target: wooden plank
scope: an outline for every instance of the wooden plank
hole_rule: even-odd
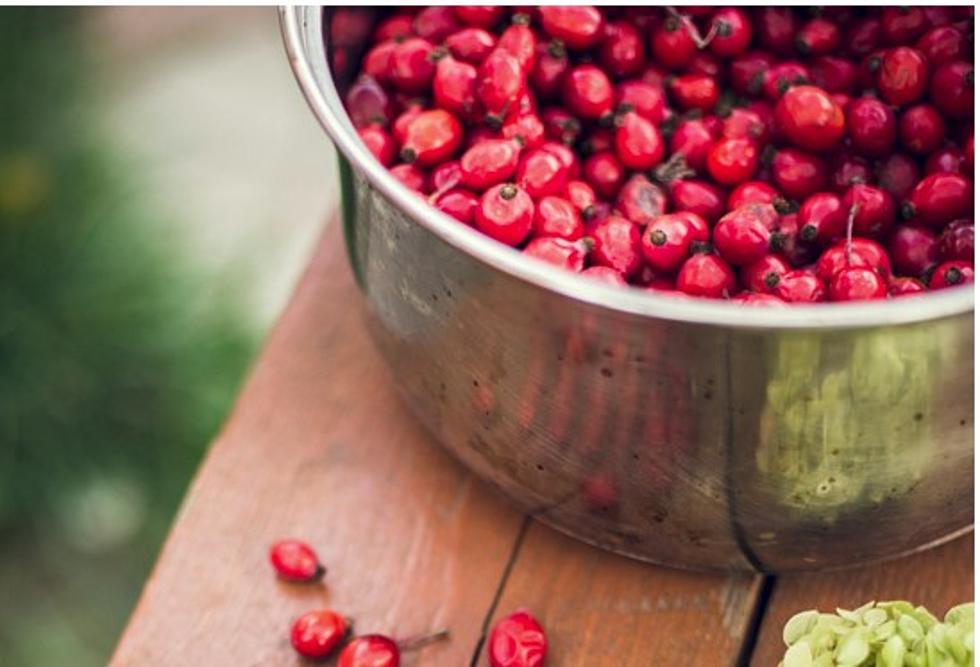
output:
[[[916,604],[922,604],[941,617],[952,605],[973,600],[974,572],[974,537],[972,533],[953,542],[913,556],[861,568],[828,573],[810,573],[786,576],[777,579],[765,611],[751,665],[755,667],[776,667],[785,650],[781,637],[783,625],[794,613],[813,608],[831,612],[837,607],[854,608],[870,600],[905,599]]]
[[[680,665],[721,667],[735,664],[753,617],[762,577],[745,574],[703,574],[656,567],[611,554],[568,538],[540,524],[530,523],[492,618],[496,619],[521,606],[529,608],[543,623],[550,639],[549,664],[565,667],[621,667],[625,665]],[[486,664],[486,646],[480,664]]]
[[[261,356],[227,426],[212,447],[190,491],[153,574],[112,660],[112,665],[280,665],[297,663],[287,641],[290,619],[311,608],[329,606],[355,618],[357,631],[405,635],[450,626],[453,639],[430,647],[408,663],[455,666],[468,664],[522,523],[522,517],[467,474],[423,433],[396,398],[392,383],[366,335],[337,224],[332,224],[290,304]],[[301,536],[316,546],[330,571],[322,586],[298,586],[277,582],[267,562],[267,545],[282,536]]]

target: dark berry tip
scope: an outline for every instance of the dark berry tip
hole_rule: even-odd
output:
[[[650,241],[656,246],[661,246],[665,244],[667,240],[667,235],[661,230],[657,229],[650,233]]]
[[[417,158],[417,154],[415,150],[409,147],[404,147],[400,152],[400,157],[404,162],[409,163],[413,163]]]
[[[810,242],[817,238],[818,232],[817,227],[812,224],[807,224],[802,226],[799,232],[800,238],[805,241]]]
[[[944,272],[943,277],[944,281],[949,285],[955,285],[960,284],[963,280],[963,274],[957,267],[950,267]]]
[[[513,199],[518,193],[518,189],[516,185],[508,183],[502,186],[499,192],[500,197],[506,200]]]
[[[774,289],[780,282],[780,277],[776,272],[770,272],[766,274],[764,281],[765,284],[768,289]]]

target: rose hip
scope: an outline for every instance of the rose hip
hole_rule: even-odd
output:
[[[566,76],[563,91],[563,99],[566,106],[575,114],[586,119],[597,120],[611,113],[613,102],[613,90],[612,85],[605,73],[597,67],[592,65],[580,65],[571,69]]]
[[[591,253],[591,258],[595,264],[612,268],[628,278],[641,268],[643,259],[640,228],[629,220],[619,215],[613,214],[590,229],[590,237],[594,243]]]
[[[695,240],[695,231],[690,222],[683,214],[666,214],[655,219],[647,226],[642,235],[641,244],[642,253],[648,264],[655,269],[667,273],[674,273],[691,254],[691,247]]]
[[[939,237],[938,250],[943,260],[957,260],[974,261],[974,225],[973,220],[962,219],[950,223]]]
[[[921,276],[939,260],[939,246],[937,235],[930,229],[922,225],[913,223],[899,225],[891,235],[888,244],[888,251],[893,267],[898,273],[913,276]]]
[[[451,188],[436,198],[435,203],[436,208],[447,214],[468,225],[473,225],[476,210],[479,205],[479,198],[470,191],[460,188]]]
[[[643,175],[638,174],[631,177],[629,181],[622,187],[616,201],[616,210],[622,215],[634,223],[643,227],[647,226],[666,212],[668,205],[667,196],[661,187],[653,183]]]
[[[577,273],[583,271],[587,253],[587,247],[584,241],[571,241],[564,238],[540,236],[531,240],[522,252],[526,255],[535,257],[558,267]]]
[[[933,227],[940,227],[958,218],[966,216],[973,208],[973,190],[972,183],[962,175],[947,173],[934,173],[926,176],[916,185],[902,209],[903,217],[907,219],[913,218]]]
[[[932,274],[929,284],[930,289],[942,289],[967,284],[972,284],[974,281],[974,270],[972,262],[960,260],[952,260],[939,265]]]
[[[435,48],[433,44],[427,40],[413,36],[397,44],[392,51],[390,62],[391,70],[390,74],[392,82],[397,89],[409,93],[420,93],[425,91],[431,83],[435,73],[435,64],[432,56]]]
[[[475,65],[480,65],[483,61],[492,51],[496,45],[497,41],[496,37],[486,30],[477,27],[463,28],[447,37],[444,43],[454,57],[462,61]]]
[[[605,22],[603,13],[595,7],[581,6],[542,6],[540,10],[542,28],[550,37],[561,39],[569,48],[577,50],[585,50],[597,45],[602,39]]]
[[[899,121],[899,136],[904,147],[912,153],[919,155],[926,155],[938,149],[943,143],[946,133],[946,128],[942,117],[936,109],[928,104],[920,104],[908,108],[904,110]]]
[[[825,301],[827,297],[824,281],[817,277],[811,270],[799,269],[787,272],[781,276],[774,290],[774,294],[783,301],[791,303],[812,303]]]
[[[716,298],[727,298],[735,292],[737,285],[736,276],[731,266],[722,258],[713,254],[704,254],[698,253],[687,259],[681,267],[677,277],[676,286],[679,291],[689,295]]]
[[[517,169],[520,152],[518,144],[512,140],[502,139],[491,139],[479,143],[468,149],[460,159],[460,184],[474,191],[481,192],[492,186],[510,179]]]
[[[481,198],[475,216],[476,227],[489,236],[508,245],[515,246],[519,244],[526,238],[532,227],[534,208],[533,199],[523,190],[514,184],[508,183],[494,186],[485,192]]]
[[[770,205],[751,204],[726,214],[718,221],[713,232],[713,242],[721,257],[731,264],[737,266],[745,266],[760,259],[769,252],[772,242],[772,232],[778,222],[778,215]]]
[[[709,47],[714,54],[725,58],[731,58],[745,52],[752,41],[753,31],[752,25],[743,8],[727,7],[716,11],[711,21],[711,27],[715,32],[714,38],[710,41]]]
[[[864,184],[857,184],[848,189],[843,198],[844,209],[849,212],[854,211],[854,231],[860,235],[878,238],[888,232],[894,224],[896,216],[896,210],[894,202],[889,194],[881,188]]]
[[[589,156],[582,165],[584,179],[593,187],[598,196],[604,199],[611,199],[615,197],[625,180],[625,170],[613,153],[608,151]]]
[[[898,201],[906,199],[919,181],[919,169],[917,163],[906,155],[900,153],[896,153],[891,155],[879,164],[877,168],[877,183]]]
[[[394,162],[397,156],[397,148],[395,140],[382,126],[375,124],[362,127],[358,130],[358,134],[363,142],[379,162],[386,167],[390,167]]]
[[[828,293],[831,301],[849,301],[882,299],[887,296],[887,286],[884,280],[874,270],[864,267],[849,266],[839,271],[830,281]]]
[[[320,563],[315,551],[305,542],[293,539],[285,539],[274,543],[270,549],[269,556],[270,561],[279,576],[286,580],[300,582],[319,581],[324,575],[326,570]]]
[[[826,245],[844,233],[847,221],[848,211],[840,197],[831,193],[817,193],[807,198],[801,206],[798,213],[799,233],[801,239],[820,245]]]
[[[973,65],[964,61],[952,61],[939,66],[931,78],[930,91],[930,101],[946,116],[953,119],[964,119],[973,117],[974,103],[974,76]]]
[[[926,291],[926,288],[921,281],[915,278],[902,276],[892,278],[888,286],[888,294],[892,297],[902,297],[920,294]]]
[[[788,196],[795,199],[802,199],[825,188],[828,179],[826,163],[819,156],[799,150],[787,148],[777,151],[771,162],[772,177],[778,188]]]
[[[964,174],[967,165],[965,156],[963,152],[954,146],[945,146],[932,153],[928,158],[924,166],[925,175],[943,172],[947,173]]]
[[[724,139],[716,143],[710,151],[707,158],[707,171],[715,181],[724,185],[733,185],[744,182],[752,178],[758,168],[758,153],[755,142],[749,139],[740,138],[736,139]]]
[[[928,65],[924,55],[915,49],[903,46],[886,51],[882,57],[877,72],[877,89],[886,102],[895,106],[904,106],[917,101],[924,96],[928,85]],[[935,87],[935,76],[932,83]]]
[[[581,275],[605,284],[613,286],[625,286],[628,284],[626,280],[620,272],[608,266],[593,266],[584,270]]]
[[[338,647],[347,631],[348,623],[344,617],[329,609],[306,612],[295,620],[292,626],[290,636],[293,648],[302,656],[309,659],[318,660],[326,658]]]
[[[647,119],[634,112],[628,112],[619,118],[614,136],[614,143],[617,156],[622,165],[628,169],[643,170],[651,168],[662,160],[665,152],[663,139],[657,126]]]
[[[895,117],[892,109],[874,97],[864,97],[853,100],[847,107],[846,114],[847,131],[853,147],[861,154],[872,157],[878,157],[888,154],[894,145],[897,131]]]
[[[792,88],[783,95],[776,106],[775,115],[777,124],[784,135],[799,147],[814,151],[823,151],[837,144],[845,134],[845,120],[843,112],[826,91],[814,86],[800,85]]]
[[[584,228],[579,212],[569,200],[556,196],[547,196],[540,199],[537,203],[533,223],[533,228],[536,235],[548,237],[558,237],[569,240],[576,240],[582,237]]]
[[[755,292],[772,293],[779,284],[782,277],[791,271],[789,264],[779,255],[767,254],[759,259],[741,268],[741,281],[744,286]]]
[[[568,179],[568,173],[567,169],[556,155],[545,148],[541,148],[521,157],[517,167],[516,181],[527,193],[531,198],[536,199],[550,195],[558,195],[563,190]]]
[[[687,66],[699,49],[693,35],[696,28],[688,17],[669,15],[651,35],[650,47],[655,60],[663,66],[675,70],[680,70]]]

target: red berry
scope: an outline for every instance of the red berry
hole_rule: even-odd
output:
[[[869,55],[881,45],[881,21],[873,16],[854,22],[849,28],[845,42],[845,46],[851,54],[860,57]]]
[[[720,83],[724,83],[726,70],[722,61],[719,57],[709,52],[699,51],[691,60],[685,71],[690,74],[698,74],[715,78]]]
[[[835,22],[822,18],[814,18],[803,25],[797,34],[795,42],[798,51],[805,56],[815,56],[824,55],[835,52],[839,48],[841,41],[840,30]]]
[[[779,218],[772,206],[759,204],[751,204],[724,215],[714,227],[713,242],[721,257],[731,264],[737,266],[744,266],[760,259],[768,253],[773,242],[772,232],[778,224]]]
[[[643,36],[637,28],[627,21],[613,21],[608,24],[599,51],[599,61],[603,68],[616,78],[623,78],[637,73],[643,66],[645,59],[645,49]]]
[[[919,180],[919,169],[917,163],[906,155],[900,153],[896,153],[891,155],[879,164],[877,168],[877,177],[878,185],[884,189],[896,199],[900,201],[907,198]]]
[[[884,100],[891,105],[904,106],[917,101],[925,95],[928,82],[928,63],[920,51],[907,47],[898,47],[888,51],[882,56],[877,75],[877,88]],[[932,84],[935,86],[935,76]]]
[[[731,299],[731,302],[750,307],[773,307],[771,306],[781,307],[785,305],[783,301],[774,295],[765,293],[747,292],[742,292]]]
[[[384,89],[375,78],[367,74],[363,74],[352,84],[345,97],[345,105],[353,125],[357,128],[378,124],[385,125],[390,121],[393,115],[393,110],[391,101]]]
[[[591,217],[591,213],[590,209],[594,206],[597,200],[596,195],[591,186],[583,181],[577,180],[570,180],[566,185],[564,195],[580,214],[585,217]]]
[[[693,169],[701,171],[706,167],[708,155],[715,143],[715,134],[704,119],[690,119],[679,124],[670,139],[670,146],[671,154],[683,156],[687,165]]]
[[[942,117],[936,109],[928,104],[920,104],[903,110],[899,123],[899,136],[904,147],[913,154],[924,155],[931,153],[940,147],[945,139],[946,127]]]
[[[727,202],[727,208],[730,210],[735,210],[749,204],[757,203],[760,204],[771,204],[779,198],[779,193],[768,182],[762,181],[747,181],[734,188],[729,195]]]
[[[789,271],[781,276],[774,290],[775,295],[783,301],[791,303],[814,303],[826,300],[826,290],[823,281],[810,270],[800,269]]]
[[[711,223],[719,219],[725,211],[725,193],[717,186],[707,181],[689,180],[675,180],[669,185],[670,199],[675,209],[682,211],[689,211],[695,213]]]
[[[593,266],[584,270],[581,275],[585,276],[591,279],[613,286],[627,286],[627,282],[620,272],[612,268],[605,266]]]
[[[887,233],[895,223],[896,211],[894,202],[889,194],[881,188],[864,184],[857,184],[848,189],[843,198],[844,208],[849,212],[855,209],[854,218],[854,232],[864,236],[880,237]]]
[[[480,28],[491,29],[499,23],[506,11],[505,7],[499,6],[455,6],[454,10],[458,19],[466,25],[476,26]]]
[[[707,111],[713,108],[718,102],[720,95],[720,90],[717,82],[713,77],[697,74],[683,74],[672,80],[669,85],[671,95],[676,103],[685,110],[696,110]]]
[[[723,259],[716,255],[699,253],[688,258],[681,267],[677,277],[676,286],[679,291],[689,295],[713,298],[726,298],[734,294],[737,286],[736,276],[731,266]]]
[[[438,197],[435,202],[435,207],[447,214],[468,225],[473,225],[476,211],[479,205],[479,198],[470,191],[459,188],[451,188]]]
[[[376,124],[362,127],[357,131],[361,139],[377,160],[387,167],[389,167],[394,163],[397,153],[396,143],[389,133],[381,126]]]
[[[497,41],[494,35],[481,28],[471,27],[457,31],[445,39],[445,45],[453,56],[458,59],[474,65],[480,65],[496,46]]]
[[[645,170],[653,167],[663,159],[664,153],[664,144],[659,129],[649,120],[634,112],[628,112],[618,120],[614,138],[616,153],[619,160],[626,168],[636,170]]]
[[[971,53],[966,37],[962,31],[951,25],[943,25],[934,28],[921,37],[914,47],[921,51],[933,68],[954,60],[965,60],[969,58]]]
[[[547,196],[542,198],[537,202],[533,224],[534,233],[539,236],[558,237],[570,240],[576,240],[582,237],[585,229],[578,210],[569,200],[556,196]]]
[[[394,166],[390,170],[390,174],[411,190],[419,192],[424,192],[428,190],[428,175],[414,164],[402,164]]]
[[[896,121],[892,109],[874,97],[862,97],[852,101],[846,108],[846,122],[848,135],[854,148],[862,154],[874,157],[885,155],[890,151],[894,145],[896,137]]]
[[[752,25],[747,15],[743,9],[731,7],[726,7],[716,11],[711,21],[711,28],[716,32],[709,45],[712,52],[721,57],[730,58],[739,55],[747,50],[752,40],[753,32]]]
[[[743,267],[741,271],[742,284],[752,291],[770,293],[774,291],[783,276],[791,270],[789,265],[781,256],[774,254],[767,254],[757,260]]]
[[[534,208],[533,200],[526,192],[516,185],[509,183],[494,186],[485,192],[481,198],[475,216],[476,227],[489,236],[508,245],[517,246],[526,238],[532,227]]]
[[[768,125],[758,112],[750,109],[736,108],[725,118],[722,124],[721,136],[730,139],[748,139],[752,141],[758,146],[762,146],[768,144],[769,134]]]
[[[829,286],[829,296],[831,301],[849,301],[882,299],[887,296],[887,285],[880,275],[873,270],[865,267],[849,266],[839,271],[831,280]]]
[[[558,157],[548,150],[543,148],[531,152],[522,157],[518,163],[516,181],[527,193],[533,200],[544,196],[560,194],[564,188],[568,178],[567,170]]]
[[[743,139],[724,139],[715,144],[707,156],[707,169],[709,173],[716,182],[726,185],[733,185],[744,182],[752,178],[758,167],[758,151],[753,140]]]
[[[462,171],[459,160],[450,160],[439,165],[433,170],[430,176],[433,192],[436,193],[444,192],[456,186],[461,182],[462,176]]]
[[[436,106],[467,119],[477,120],[475,115],[478,111],[478,104],[476,92],[477,70],[473,65],[456,59],[450,55],[446,54],[438,59],[435,74],[432,85],[433,95]]]
[[[519,147],[516,142],[508,139],[490,139],[479,143],[468,149],[460,159],[460,181],[462,185],[472,190],[481,192],[492,186],[510,179],[517,169],[520,152]]]
[[[537,44],[537,39],[533,30],[529,27],[527,15],[518,13],[513,16],[511,25],[506,28],[498,40],[497,48],[511,53],[517,60],[520,65],[521,70],[525,75],[529,73],[533,67]]]
[[[561,85],[570,66],[566,50],[563,44],[557,39],[550,42],[539,42],[536,48],[536,58],[529,76],[528,82],[539,99],[551,99],[559,96],[561,91]]]
[[[672,273],[678,269],[691,254],[691,245],[695,240],[694,230],[686,216],[679,214],[667,214],[657,218],[650,223],[643,232],[641,244],[643,255],[647,263],[656,270]]]
[[[858,86],[860,75],[858,67],[851,61],[841,57],[825,55],[814,59],[810,65],[811,76],[815,85],[831,93],[841,93],[850,94],[854,92]]]
[[[543,6],[539,9],[543,29],[549,36],[560,39],[570,48],[576,50],[582,50],[589,49],[597,45],[602,39],[604,30],[604,17],[601,11],[595,7],[583,6]]]
[[[836,192],[841,193],[847,190],[851,185],[871,182],[873,178],[873,173],[866,160],[860,157],[844,153],[838,156],[831,178],[832,189]]]
[[[441,42],[462,27],[458,21],[453,8],[446,6],[432,6],[424,9],[416,15],[413,24],[415,32],[418,36],[434,43]]]
[[[948,173],[961,174],[965,175],[966,163],[966,158],[963,152],[954,146],[946,146],[934,152],[927,158],[924,168],[925,175],[943,172]]]
[[[422,93],[429,87],[435,72],[435,64],[433,58],[434,45],[423,38],[413,37],[407,39],[396,45],[392,52],[391,59],[391,81],[399,90],[409,93]]]
[[[590,237],[594,240],[591,256],[595,264],[612,268],[627,277],[632,275],[641,268],[643,258],[641,244],[641,236],[639,227],[624,217],[612,214],[591,229]]]
[[[615,105],[617,109],[626,107],[654,123],[658,124],[664,121],[668,114],[667,99],[662,87],[636,80],[631,80],[618,83],[614,90]]]
[[[542,121],[545,127],[546,138],[568,145],[574,144],[582,130],[580,121],[563,109],[557,108],[549,108],[542,111]]]
[[[581,241],[571,241],[563,238],[542,236],[532,239],[524,249],[523,254],[540,259],[553,265],[577,273],[583,271],[587,254],[586,245]]]
[[[903,207],[903,218],[913,218],[928,225],[939,228],[955,219],[967,216],[973,209],[973,190],[971,181],[959,174],[943,173],[936,173],[925,176],[915,187]]]
[[[973,65],[964,61],[950,61],[938,67],[932,77],[930,88],[930,101],[946,116],[953,119],[963,119],[972,118],[974,109],[974,78]]]
[[[368,76],[372,77],[376,82],[386,84],[391,82],[391,67],[394,50],[398,44],[395,40],[389,40],[378,43],[366,54],[362,63],[362,71]],[[350,112],[350,106],[348,103],[348,111]]]
[[[767,52],[751,51],[735,58],[731,62],[729,68],[729,77],[732,88],[737,94],[757,96],[762,92],[762,86],[765,72],[775,64],[773,56]]]
[[[798,85],[805,85],[810,79],[810,72],[803,64],[793,61],[775,64],[764,73],[762,83],[763,94],[775,103],[792,87]]]
[[[837,195],[829,193],[816,193],[807,198],[799,209],[798,220],[800,226],[799,235],[804,241],[816,243],[820,245],[826,245],[844,233],[847,222],[848,210]]]
[[[274,543],[270,549],[269,555],[270,561],[279,576],[286,580],[302,582],[316,581],[322,578],[326,571],[320,563],[315,551],[303,541],[292,539],[286,539]]]
[[[478,72],[477,95],[493,122],[501,124],[508,113],[516,106],[515,102],[524,92],[525,80],[520,63],[509,51],[498,47],[485,59]]]
[[[416,163],[421,166],[431,166],[451,158],[461,146],[463,130],[459,122],[453,114],[441,109],[435,109],[421,112],[412,119],[407,129],[407,135],[400,153],[401,157],[405,162]]]
[[[908,277],[895,277],[889,282],[888,289],[888,294],[893,297],[901,297],[920,294],[926,291],[925,287],[919,279]]]
[[[381,42],[387,40],[393,40],[397,38],[407,38],[413,36],[413,30],[414,16],[409,14],[400,13],[389,17],[379,22],[373,34],[373,38],[375,42]]]
[[[787,148],[777,151],[771,162],[772,177],[778,188],[788,196],[795,199],[801,199],[824,189],[828,180],[826,163],[819,156],[799,150]]]
[[[566,76],[563,91],[563,98],[566,105],[574,114],[587,119],[596,120],[612,112],[613,96],[612,85],[604,72],[594,65],[580,65],[571,69]]]
[[[558,158],[565,170],[565,174],[568,179],[577,179],[580,174],[580,167],[577,156],[568,146],[559,143],[553,142],[545,142],[541,147],[541,149],[550,153]]]
[[[945,262],[939,265],[932,274],[929,284],[930,289],[941,289],[966,284],[972,284],[974,281],[974,270],[972,262],[960,260],[954,260]]]
[[[787,55],[795,49],[795,39],[797,30],[794,13],[792,7],[774,6],[760,8],[756,16],[756,25],[759,44],[769,51],[782,55]]]
[[[663,189],[659,186],[651,182],[641,174],[636,174],[630,178],[620,190],[616,202],[616,211],[634,223],[642,227],[647,226],[666,212],[668,206],[667,197]]]
[[[813,86],[801,85],[792,88],[783,95],[776,107],[775,116],[777,124],[784,135],[797,145],[808,150],[821,151],[837,145],[845,134],[845,121],[843,112],[826,91]]]
[[[382,635],[365,635],[352,639],[339,654],[338,667],[400,667],[400,651],[396,642]]]
[[[929,27],[922,8],[916,7],[885,7],[882,12],[881,19],[881,27],[882,35],[886,43],[896,45],[912,43]]]
[[[697,52],[698,48],[693,36],[694,26],[690,19],[682,16],[669,16],[652,33],[650,43],[652,53],[656,62],[669,69],[680,70],[687,66]]]
[[[851,242],[849,251],[846,239],[842,239],[823,252],[820,256],[815,267],[816,274],[823,282],[830,282],[837,273],[848,266],[868,267],[876,271],[881,278],[889,279],[892,272],[887,253],[881,245],[874,241],[858,237],[854,237]]]
[[[606,199],[613,199],[625,180],[625,172],[622,166],[612,152],[604,152],[590,155],[582,165],[583,178],[592,186],[599,197]]]
[[[962,219],[954,221],[947,226],[939,238],[938,250],[943,260],[959,260],[974,261],[974,225],[973,220]]]
[[[937,236],[932,230],[922,225],[913,223],[899,225],[892,234],[888,243],[888,251],[893,266],[898,273],[914,276],[921,276],[939,260],[939,245]]]
[[[306,612],[294,621],[291,630],[291,642],[294,649],[303,657],[316,660],[324,659],[339,645],[347,631],[348,623],[344,617],[329,609]]]

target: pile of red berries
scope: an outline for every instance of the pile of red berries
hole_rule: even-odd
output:
[[[497,621],[487,642],[490,667],[543,667],[547,651],[547,640],[541,625],[527,610],[520,609]],[[291,644],[298,654],[309,660],[320,661],[329,658],[350,634],[351,620],[331,609],[319,609],[304,613],[293,621],[290,632]],[[445,630],[398,641],[382,634],[371,634],[354,637],[343,646],[336,664],[340,667],[399,667],[402,652],[419,648],[431,642],[449,637]],[[314,550],[304,540],[284,539],[273,544],[269,552],[270,561],[279,578],[292,583],[318,583],[326,572]]]
[[[790,8],[704,7],[470,7],[399,8],[377,24],[359,76],[346,95],[347,110],[364,143],[398,180],[445,213],[530,256],[614,284],[632,284],[649,290],[762,304],[878,299],[973,282],[973,7]]]

